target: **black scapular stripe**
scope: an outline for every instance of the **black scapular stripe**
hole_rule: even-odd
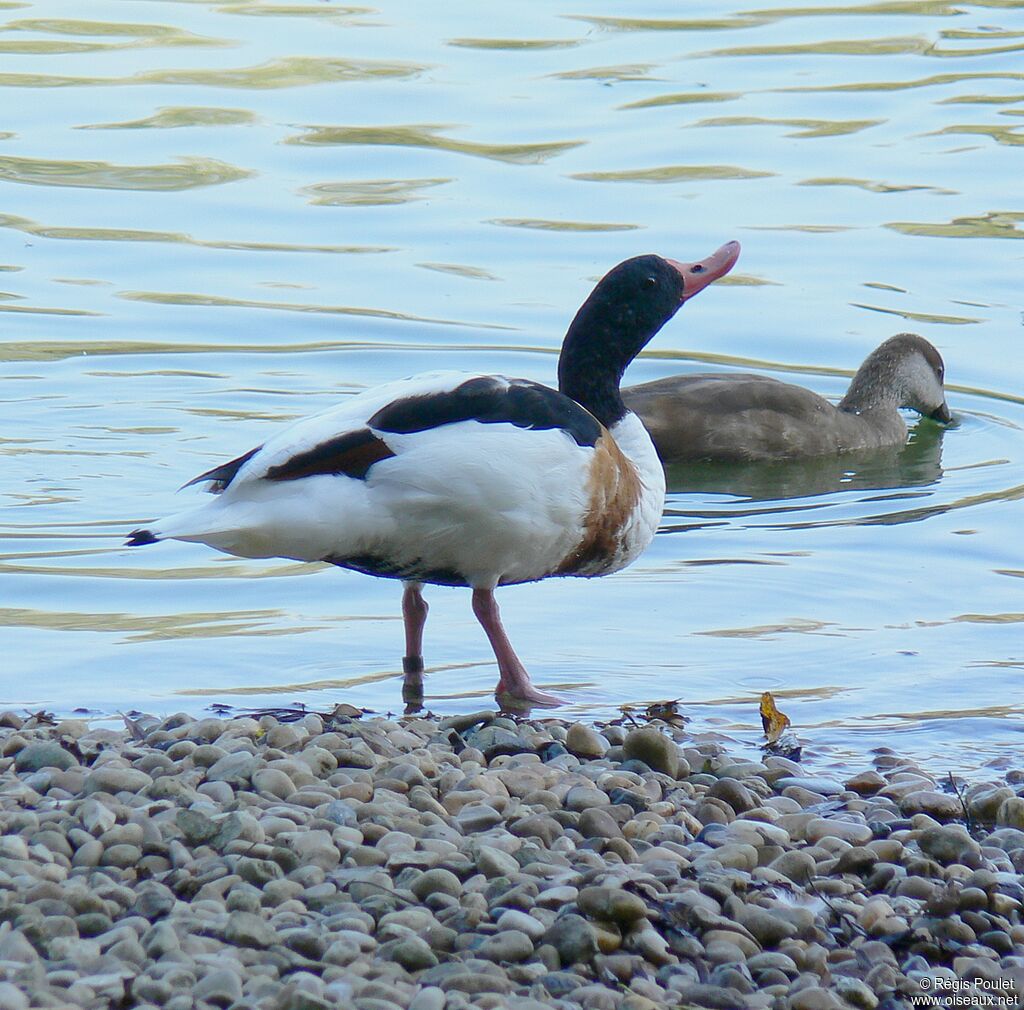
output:
[[[209,490],[213,493],[220,493],[229,485],[243,465],[251,459],[263,446],[259,446],[229,462],[218,466],[192,479],[182,486],[182,489],[207,481],[213,482]]]
[[[408,434],[463,421],[474,420],[485,424],[506,423],[525,429],[562,429],[580,446],[594,446],[601,435],[601,425],[588,411],[570,398],[551,388],[528,380],[516,379],[506,382],[492,377],[476,377],[448,391],[418,395],[398,400],[382,408],[369,419],[368,425],[379,431],[400,434]]]
[[[270,467],[265,475],[266,479],[278,481],[291,480],[317,475],[341,475],[364,480],[370,468],[377,462],[395,455],[384,441],[366,427],[330,439],[304,452],[296,454],[279,465]]]

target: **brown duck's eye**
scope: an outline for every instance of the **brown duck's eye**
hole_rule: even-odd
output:
[[[697,264],[691,267],[691,273],[698,274],[704,272],[704,266],[700,264]]]

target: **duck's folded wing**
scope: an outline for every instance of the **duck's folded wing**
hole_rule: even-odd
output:
[[[190,480],[185,486],[208,482],[214,494],[255,481],[289,481],[323,474],[365,479],[375,463],[401,453],[404,440],[395,436],[425,433],[441,427],[468,422],[511,425],[524,430],[560,430],[578,446],[595,446],[603,428],[588,411],[556,390],[527,380],[446,372],[435,373],[393,383],[353,397],[337,407],[293,424],[263,444]]]

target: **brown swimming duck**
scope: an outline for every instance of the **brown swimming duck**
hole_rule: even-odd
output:
[[[808,389],[760,375],[737,373],[704,373],[674,376],[621,390],[625,405],[642,419],[664,464],[703,460],[729,462],[785,460],[903,444],[908,430],[899,408],[907,407],[943,423],[952,420],[944,395],[944,363],[934,346],[918,334],[901,333],[883,342],[861,365],[842,400],[836,405]]]

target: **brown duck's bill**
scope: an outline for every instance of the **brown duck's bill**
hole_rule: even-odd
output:
[[[683,279],[684,284],[681,302],[687,301],[711,283],[728,273],[736,263],[740,252],[740,244],[735,241],[730,241],[703,260],[690,263],[682,263],[670,259],[666,261],[678,270]]]
[[[930,413],[929,417],[938,422],[943,423],[948,423],[952,421],[952,415],[947,405],[944,401],[943,404]]]

